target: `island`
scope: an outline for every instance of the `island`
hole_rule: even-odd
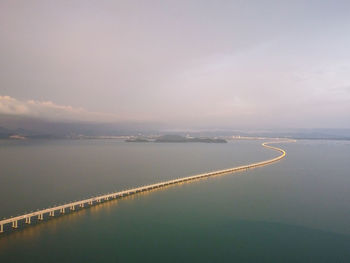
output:
[[[129,138],[124,141],[127,142],[144,142],[142,143],[147,142],[151,142],[147,139],[143,138],[136,137],[138,138]]]
[[[178,135],[164,135],[155,139],[155,142],[162,143],[186,143],[190,142],[209,143],[226,143],[228,142],[224,139],[219,138],[199,137],[185,137]]]
[[[218,143],[226,143],[228,142],[224,139],[220,138],[200,137],[186,137],[179,135],[162,135],[162,136],[146,138],[144,137],[130,137],[124,141],[127,142],[135,142],[140,143],[145,142],[166,143]]]

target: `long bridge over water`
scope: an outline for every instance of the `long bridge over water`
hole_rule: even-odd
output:
[[[18,222],[23,222],[30,225],[33,217],[40,221],[44,221],[44,216],[54,217],[59,214],[63,214],[67,212],[73,212],[76,210],[95,205],[101,203],[101,202],[123,197],[128,196],[142,192],[164,187],[203,178],[224,174],[232,173],[248,169],[267,165],[280,160],[286,156],[286,152],[282,149],[268,145],[274,143],[278,143],[291,142],[292,140],[286,141],[275,141],[262,143],[262,146],[282,153],[278,157],[263,161],[221,170],[214,171],[181,178],[166,181],[157,183],[134,188],[112,193],[105,194],[82,200],[68,203],[66,204],[48,208],[28,213],[22,215],[1,220],[0,223],[0,233],[4,232],[4,226],[10,224],[14,229],[18,229]]]

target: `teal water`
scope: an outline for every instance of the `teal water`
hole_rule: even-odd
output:
[[[0,262],[190,262],[350,262],[350,162],[350,143],[341,141],[300,141],[293,144],[280,145],[287,151],[287,157],[278,163],[244,172],[210,178],[133,196],[60,217],[17,231],[0,236]],[[0,148],[1,171],[0,180],[0,217],[14,215],[24,211],[48,206],[54,203],[78,199],[95,193],[111,191],[217,169],[268,159],[279,154],[261,147],[258,141],[239,141],[225,144],[129,144],[115,140],[67,141],[50,141],[2,142]]]

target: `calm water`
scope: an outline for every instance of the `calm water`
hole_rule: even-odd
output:
[[[138,195],[125,199],[108,202],[98,206],[56,218],[0,237],[0,262],[232,262],[350,262],[350,142],[337,141],[300,141],[293,144],[280,145],[287,151],[287,158],[275,164],[235,174],[211,178]],[[116,140],[60,140],[54,141],[0,141],[0,217],[6,217],[24,212],[97,194],[212,170],[221,169],[270,158],[279,154],[261,147],[258,141],[239,141],[226,144],[148,144],[126,143]]]

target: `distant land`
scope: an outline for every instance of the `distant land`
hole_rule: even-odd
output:
[[[209,143],[226,143],[228,142],[224,139],[219,138],[199,137],[185,137],[178,135],[164,135],[157,138],[156,138],[155,142],[162,143],[186,143],[190,142]]]
[[[225,140],[251,138],[282,138],[332,140],[350,140],[350,129],[328,129],[324,128],[318,129],[240,129],[229,128],[221,129],[204,128],[196,130],[183,128],[182,130],[174,130],[163,124],[159,123],[126,122],[112,123],[72,122],[55,122],[37,118],[23,117],[17,117],[0,114],[0,139],[117,139],[127,139],[133,142],[146,142],[145,140],[164,142],[216,142],[207,139],[210,138],[219,138]]]
[[[145,142],[150,142],[150,140],[143,138],[131,138],[124,140],[127,142],[142,142],[140,143]]]
[[[169,135],[164,135],[154,138],[135,137],[129,138],[124,141],[129,142],[138,142],[136,143],[143,142],[147,142],[166,143],[187,143],[191,142],[206,143],[226,143],[228,142],[224,139],[219,138],[199,137],[186,137],[178,135],[174,135],[168,134]]]

